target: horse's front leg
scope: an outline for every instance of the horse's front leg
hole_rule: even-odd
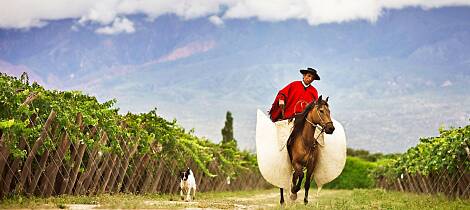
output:
[[[300,189],[302,180],[304,175],[302,168],[302,165],[298,163],[295,163],[294,166],[294,172],[292,182],[292,186],[293,186],[291,190],[292,196],[291,194],[291,199],[294,200],[297,198],[297,193]]]
[[[306,181],[304,186],[305,190],[304,204],[306,205],[308,202],[308,193],[310,186],[312,175],[314,167],[314,164],[310,164],[307,166]]]
[[[283,188],[280,188],[280,204],[283,205],[284,205],[284,199],[283,192]]]

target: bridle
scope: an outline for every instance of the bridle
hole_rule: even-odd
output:
[[[333,123],[330,119],[330,121],[325,123],[317,107],[318,106],[319,108],[319,105],[314,105],[316,106],[312,108],[315,109],[316,113],[318,116],[321,122],[320,124],[316,124],[311,121],[308,118],[308,114],[305,118],[308,123],[312,126],[314,130],[314,134],[315,134],[315,131],[317,128],[321,130],[321,131],[316,138],[315,135],[314,136],[314,142],[318,142],[320,145],[321,146],[325,146],[318,141],[317,141],[320,136],[325,132],[325,128],[327,124]]]

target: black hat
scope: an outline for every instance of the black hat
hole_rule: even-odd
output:
[[[300,72],[301,73],[303,74],[310,73],[314,76],[314,80],[320,80],[320,79],[319,75],[318,75],[316,70],[312,68],[308,67],[307,69],[301,69]]]

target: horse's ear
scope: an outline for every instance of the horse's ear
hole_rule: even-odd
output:
[[[190,168],[188,167],[187,171],[186,171],[189,176],[190,173]]]
[[[322,95],[320,95],[317,101],[322,101]]]
[[[325,101],[328,102],[329,96],[328,96]]]

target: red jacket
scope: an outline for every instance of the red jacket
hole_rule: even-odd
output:
[[[274,122],[280,120],[292,118],[296,114],[302,112],[309,103],[313,101],[318,99],[318,93],[316,89],[310,84],[306,89],[301,81],[294,81],[279,91],[269,112],[271,120]],[[281,113],[281,109],[279,105],[279,100],[284,100],[285,106],[285,115],[282,119]]]

